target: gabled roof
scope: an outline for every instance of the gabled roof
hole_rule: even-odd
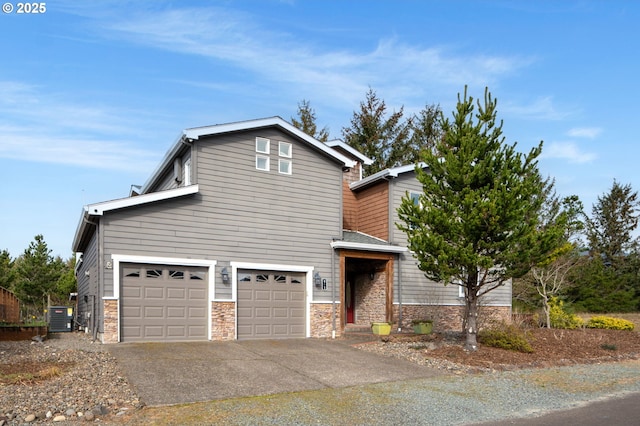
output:
[[[199,189],[199,185],[191,185],[183,187],[141,195],[102,202],[84,206],[82,214],[76,230],[72,248],[74,252],[82,251],[82,244],[89,235],[90,227],[93,223],[91,217],[102,216],[106,212],[126,208],[137,206],[160,201],[181,197],[198,193]]]
[[[350,184],[350,190],[356,190],[361,189],[378,182],[383,180],[387,180],[391,178],[395,178],[402,174],[414,171],[416,167],[415,163],[410,165],[400,166],[383,170],[358,181],[356,181]],[[425,163],[419,163],[418,166],[425,168],[427,167]]]
[[[249,130],[272,127],[277,127],[293,135],[302,140],[325,155],[340,163],[345,167],[350,168],[355,166],[355,162],[327,145],[308,135],[284,120],[280,117],[276,116],[272,117],[231,123],[185,129],[167,153],[160,164],[147,181],[142,188],[142,194],[148,192],[150,188],[160,177],[164,170],[170,165],[185,143],[190,143],[204,137]]]
[[[394,253],[403,253],[408,251],[407,247],[394,245],[384,240],[361,232],[355,231],[343,230],[343,239],[340,241],[333,241],[330,246],[334,249],[346,249],[377,252]]]

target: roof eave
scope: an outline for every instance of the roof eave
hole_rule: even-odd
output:
[[[334,249],[345,249],[367,251],[377,252],[396,253],[404,253],[408,251],[407,247],[398,246],[394,245],[372,244],[351,242],[341,241],[333,241],[330,246]]]

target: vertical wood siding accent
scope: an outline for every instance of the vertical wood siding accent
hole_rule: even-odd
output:
[[[454,305],[463,304],[464,300],[458,296],[459,287],[454,284],[444,285],[428,279],[418,267],[417,260],[409,252],[401,255],[402,267],[402,304],[435,304]],[[393,186],[392,195],[392,212],[393,222],[390,227],[391,241],[399,245],[407,245],[406,234],[398,229],[395,224],[399,220],[397,209],[401,203],[401,199],[408,192],[422,193],[422,187],[415,177],[415,172],[407,172],[390,182]],[[488,306],[511,306],[511,282],[487,294],[483,299],[481,303]]]
[[[344,180],[342,185],[343,189],[343,229],[350,230],[358,230],[358,206],[359,208],[358,200],[355,193],[349,188],[349,184],[348,180]]]
[[[389,184],[385,181],[357,192],[358,207],[358,231],[386,240],[389,240],[389,196],[388,198]]]
[[[230,261],[304,265],[311,265],[329,282],[326,290],[314,289],[314,300],[331,300],[331,240],[341,232],[342,165],[325,157],[304,143],[273,127],[260,130],[222,135],[195,142],[192,163],[197,158],[197,180],[201,192],[195,195],[106,213],[104,217],[105,262],[112,253],[152,256],[211,259],[223,265]],[[255,136],[265,137],[271,140],[271,170],[267,172],[255,170]],[[278,141],[292,142],[292,175],[278,174]],[[218,300],[231,297],[231,287],[217,279],[215,293]],[[112,271],[105,271],[105,279],[113,284]]]

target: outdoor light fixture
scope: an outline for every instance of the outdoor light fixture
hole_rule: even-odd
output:
[[[322,279],[319,273],[317,272],[316,271],[313,278],[314,284],[317,288],[320,288],[322,284]]]
[[[228,271],[226,267],[225,267],[221,270],[222,282],[225,284],[229,284],[229,275]]]

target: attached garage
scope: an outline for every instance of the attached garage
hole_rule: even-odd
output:
[[[208,267],[149,264],[121,263],[120,275],[122,284],[121,299],[121,331],[120,339],[124,342],[147,341],[191,341],[208,339],[207,301],[208,297]]]
[[[237,277],[237,339],[266,339],[289,338],[306,338],[306,274],[302,272],[270,271],[257,270],[238,270]]]

